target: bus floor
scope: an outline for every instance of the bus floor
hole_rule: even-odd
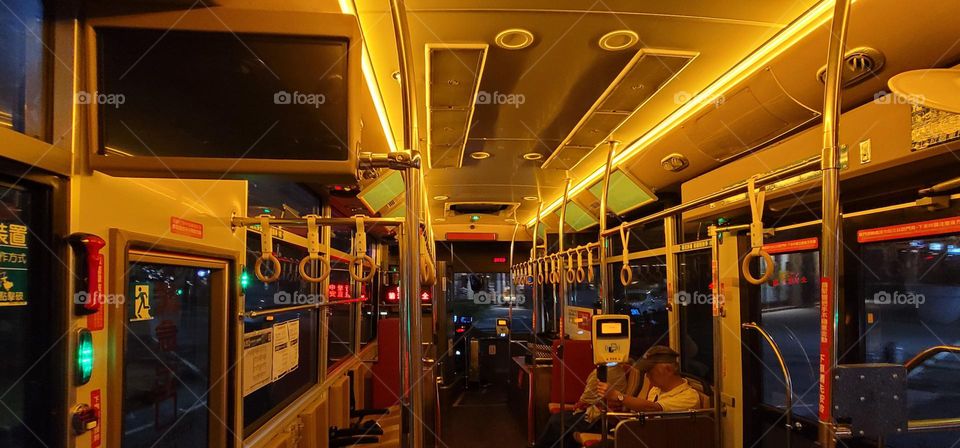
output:
[[[482,387],[469,389],[463,392],[454,403],[449,414],[443,417],[449,420],[444,425],[445,431],[441,448],[479,448],[498,447],[521,448],[526,446],[526,439],[521,423],[514,418],[508,408],[506,386],[489,385]]]

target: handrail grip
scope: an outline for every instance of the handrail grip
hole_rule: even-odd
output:
[[[950,429],[960,429],[960,418],[944,418],[942,419],[935,419],[913,420],[908,420],[908,432],[940,431]]]
[[[906,362],[904,365],[908,373],[920,365],[928,359],[940,353],[949,352],[956,353],[960,353],[960,346],[942,345],[931,347],[921,352]]]
[[[773,351],[783,372],[786,392],[785,401],[785,416],[787,431],[786,447],[789,448],[792,437],[790,431],[794,430],[792,419],[793,389],[791,376],[786,366],[785,360],[779,347],[770,334],[756,323],[750,322],[742,324],[742,328],[756,330],[765,339]]]

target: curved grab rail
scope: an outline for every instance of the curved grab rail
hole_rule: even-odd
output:
[[[786,392],[785,401],[786,408],[784,413],[786,422],[787,435],[785,447],[789,448],[792,437],[790,431],[794,429],[794,425],[792,421],[793,388],[791,376],[786,366],[785,360],[779,347],[770,334],[756,323],[750,322],[742,324],[742,328],[755,330],[764,338],[773,351],[783,372]]]
[[[953,430],[960,429],[960,418],[934,418],[936,419],[908,420],[908,432],[940,431],[945,430]],[[908,374],[913,370],[921,365],[927,360],[940,353],[960,353],[960,346],[940,345],[928,348],[916,355],[905,363],[904,366]]]

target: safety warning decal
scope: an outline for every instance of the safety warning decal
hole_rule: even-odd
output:
[[[90,405],[94,410],[99,420],[101,408],[101,393],[100,389],[95,389],[91,391]],[[101,427],[99,423],[91,429],[91,448],[99,448],[102,442]]]
[[[191,221],[176,217],[170,217],[170,233],[177,234],[199,239],[203,239],[203,224]]]
[[[27,226],[13,222],[0,222],[0,306],[20,306],[28,304],[28,291],[29,249],[27,245],[27,238],[28,230]]]
[[[152,320],[153,318],[151,311],[151,283],[135,283],[133,290],[132,313],[130,319],[131,322]]]
[[[824,276],[821,280],[820,344],[819,367],[819,394],[818,408],[821,421],[829,421],[831,412],[829,408],[831,387],[830,370],[831,369],[830,360],[825,353],[831,352],[833,341],[832,300],[832,279]]]
[[[860,230],[857,234],[857,239],[859,243],[865,243],[898,239],[921,237],[926,236],[960,232],[960,217],[951,217],[927,221],[910,223],[877,228]]]
[[[769,255],[789,252],[795,252],[818,249],[819,243],[819,238],[814,237],[800,239],[766,244],[764,244],[763,248]]]

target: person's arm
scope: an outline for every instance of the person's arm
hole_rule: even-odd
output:
[[[611,388],[605,383],[600,382],[597,388],[599,393],[603,394],[611,403],[622,403],[625,408],[631,410],[641,412],[659,412],[663,410],[659,404],[643,398],[630,396],[626,396],[621,392]]]

